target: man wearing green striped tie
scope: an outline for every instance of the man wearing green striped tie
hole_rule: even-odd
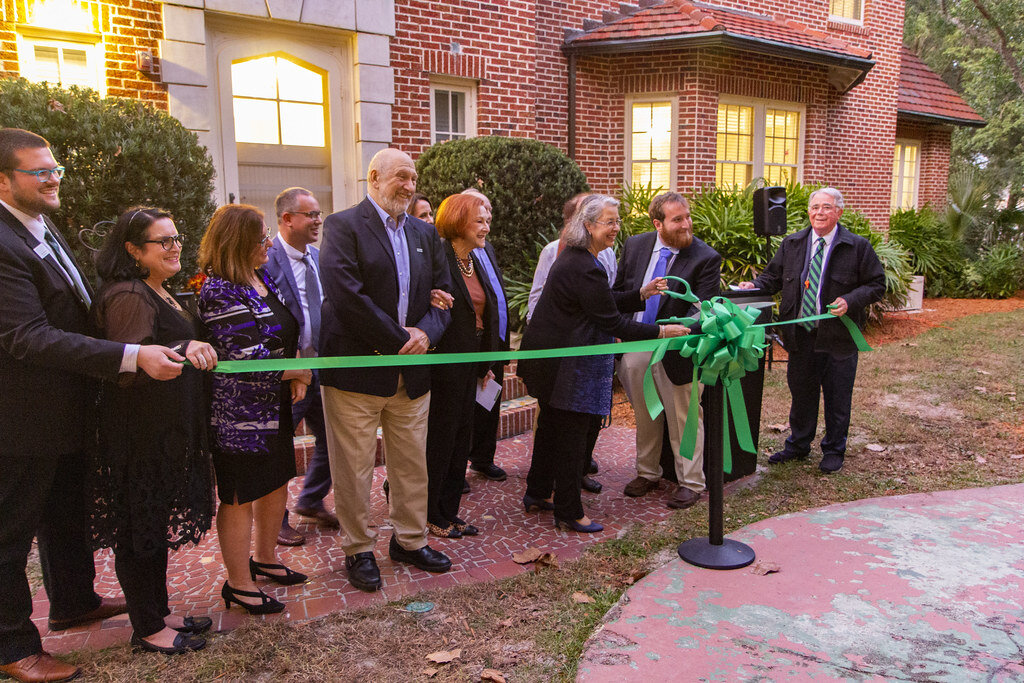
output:
[[[843,196],[835,188],[824,188],[813,193],[809,200],[810,227],[786,237],[771,262],[754,281],[739,283],[742,289],[759,288],[771,294],[781,291],[780,321],[817,315],[827,310],[837,317],[848,315],[863,328],[867,306],[881,299],[885,291],[884,269],[867,239],[852,233],[838,223],[843,211]],[[816,432],[819,401],[823,396],[825,433],[820,443],[823,457],[818,467],[827,474],[837,472],[843,465],[851,412],[852,395],[858,359],[857,349],[845,328],[838,320],[829,319],[778,327],[779,332],[788,353],[787,379],[792,398],[789,420],[791,432],[782,450],[770,456],[767,462],[776,464],[807,457]]]

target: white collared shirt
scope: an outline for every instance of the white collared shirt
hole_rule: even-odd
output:
[[[285,241],[279,234],[274,238],[288,257],[296,287],[298,291],[299,301],[303,316],[303,324],[298,346],[302,352],[303,357],[310,357],[316,354],[312,352],[312,334],[309,310],[311,305],[322,306],[322,285],[321,285],[319,301],[309,302],[306,286],[306,272],[307,266],[303,259],[304,255],[309,254],[308,263],[319,283],[320,277],[311,253],[297,250]]]
[[[666,274],[670,270],[679,252],[677,248],[671,247],[665,244],[661,239],[660,234],[656,234],[656,240],[652,250],[649,262],[643,278],[641,282],[641,286],[649,282],[653,279],[653,274],[662,248],[667,248],[673,253],[666,265]],[[641,310],[634,314],[634,319],[638,322],[642,322],[645,311]]]

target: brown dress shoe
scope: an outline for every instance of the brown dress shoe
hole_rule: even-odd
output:
[[[42,651],[8,664],[0,665],[0,671],[18,681],[29,683],[63,681],[75,679],[81,674],[81,669],[54,658],[47,653]]]
[[[340,529],[340,523],[336,515],[322,507],[318,508],[295,507],[292,511],[301,516],[316,519],[319,525],[327,528]]]
[[[91,611],[75,617],[60,619],[48,618],[49,631],[59,631],[90,622],[103,620],[127,612],[127,605],[124,597],[120,596],[115,598],[103,597],[99,606]]]
[[[286,523],[280,529],[277,539],[277,544],[285,546],[296,546],[303,545],[306,539],[304,535],[296,530]]]
[[[697,492],[680,485],[669,499],[667,503],[668,507],[674,509],[686,509],[692,506],[698,502],[701,494]]]
[[[624,489],[625,495],[632,497],[640,497],[659,487],[659,480],[650,480],[639,475],[635,479],[628,483]]]

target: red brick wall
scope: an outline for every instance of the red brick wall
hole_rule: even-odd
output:
[[[91,13],[98,31],[102,36],[105,48],[104,68],[106,77],[107,95],[134,98],[148,102],[166,111],[168,103],[166,88],[159,80],[158,42],[162,37],[162,21],[160,3],[153,0],[79,0],[79,6]],[[28,23],[33,3],[28,0],[1,0],[4,20],[0,28],[0,62],[4,75],[20,75],[16,42],[16,25]],[[135,52],[141,49],[149,50],[154,56],[155,74],[146,74],[137,70]]]

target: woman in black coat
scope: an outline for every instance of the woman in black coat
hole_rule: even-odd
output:
[[[613,244],[620,227],[617,200],[598,194],[584,198],[561,236],[567,246],[556,259],[520,346],[525,350],[591,345],[611,342],[618,338],[626,341],[679,336],[690,332],[685,326],[647,324],[634,321],[629,313],[643,310],[645,300],[667,288],[664,278],[657,278],[635,292],[616,293],[608,286],[608,277],[596,255]],[[531,395],[537,398],[540,409],[524,503],[525,509],[553,509],[555,525],[581,532],[600,532],[604,527],[585,516],[580,496],[580,482],[587,459],[587,434],[594,422],[610,412],[614,363],[612,354],[519,361],[518,371]]]
[[[428,531],[435,536],[451,538],[478,534],[478,529],[458,516],[472,437],[476,388],[494,376],[491,363],[432,365],[426,455],[428,474]],[[483,268],[473,250],[484,246],[489,229],[489,215],[480,196],[467,193],[449,197],[440,205],[434,222],[443,242],[453,286],[450,323],[435,350],[442,353],[461,353],[496,350],[498,346],[497,299]]]

